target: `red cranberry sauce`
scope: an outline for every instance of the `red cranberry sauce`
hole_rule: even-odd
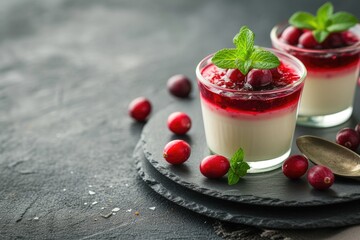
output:
[[[201,70],[201,73],[204,79],[217,86],[221,87],[220,89],[214,86],[210,86],[199,81],[198,82],[201,95],[207,102],[230,112],[245,112],[249,114],[254,113],[261,113],[273,111],[289,107],[292,107],[298,103],[302,88],[301,86],[297,86],[295,90],[293,89],[278,93],[265,93],[270,90],[276,90],[286,86],[295,82],[300,78],[295,71],[285,64],[281,63],[279,67],[271,70],[273,79],[272,83],[259,89],[252,89],[247,86],[246,81],[246,77],[240,77],[237,79],[230,79],[226,74],[228,70],[219,68],[212,64],[208,65]],[[221,88],[229,89],[230,91],[222,90]],[[236,96],[232,96],[234,91],[236,92]]]
[[[323,43],[317,43],[313,37],[312,33],[308,30],[303,30],[297,29],[298,31],[302,31],[302,33],[297,32],[290,26],[283,31],[283,33],[278,36],[279,40],[293,46],[304,49],[304,51],[298,50],[289,50],[294,56],[301,60],[309,72],[325,72],[347,70],[355,67],[359,64],[360,54],[360,50],[350,51],[336,52],[336,49],[352,46],[353,45],[359,43],[360,39],[356,34],[350,31],[346,31],[338,33],[332,33],[327,37]],[[328,52],[318,53],[307,52],[305,49],[314,50],[329,50]]]

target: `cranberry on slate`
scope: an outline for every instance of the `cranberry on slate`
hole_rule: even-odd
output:
[[[151,111],[152,107],[150,101],[144,97],[139,97],[135,99],[129,104],[128,111],[130,116],[134,119],[140,122],[145,121],[148,117]]]
[[[301,29],[296,28],[292,26],[290,26],[286,28],[281,35],[280,40],[281,40],[291,45],[297,45],[299,40],[299,38],[303,32]]]
[[[263,70],[257,69],[253,69],[249,71],[246,78],[246,82],[254,88],[258,88],[263,87],[269,85],[272,81],[272,75],[270,70]]]
[[[192,85],[190,79],[183,75],[175,75],[168,79],[167,85],[168,89],[172,95],[182,98],[184,98],[188,97],[191,91],[192,87]]]
[[[241,72],[239,69],[228,69],[226,73],[226,75],[231,81],[236,82],[240,82],[244,81],[245,77]]]
[[[360,123],[359,123],[355,126],[355,130],[358,134],[360,138]]]
[[[314,37],[312,32],[310,31],[306,32],[304,32],[300,37],[299,39],[299,43],[303,48],[312,49],[318,48],[320,45],[316,40]]]
[[[163,156],[166,161],[174,165],[181,164],[186,161],[189,157],[191,153],[191,148],[189,144],[185,141],[181,140],[173,140],[165,145],[163,152]]]
[[[168,118],[167,123],[168,127],[173,133],[181,135],[186,133],[190,130],[191,126],[191,120],[189,116],[185,113],[181,112],[175,112],[171,114],[170,114]]]
[[[205,177],[210,178],[220,178],[224,176],[228,171],[230,167],[230,165],[229,161],[226,157],[219,155],[211,155],[206,157],[201,161],[200,166],[200,171]]]
[[[337,143],[350,149],[355,151],[358,147],[360,143],[360,137],[358,133],[358,132],[353,129],[349,128],[344,128],[339,131],[336,136],[336,143]]]
[[[318,165],[316,165],[309,169],[307,176],[307,179],[311,186],[312,185],[315,189],[322,190],[327,189],[332,186],[333,183],[335,178],[333,172],[328,168],[324,166]]]
[[[301,155],[293,155],[286,159],[283,164],[282,167],[283,174],[287,177],[291,179],[295,179],[299,178],[305,174],[308,168],[308,159],[305,157]]]

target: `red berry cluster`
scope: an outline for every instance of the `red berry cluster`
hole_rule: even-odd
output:
[[[309,169],[307,175],[307,179],[310,185],[316,189],[321,190],[327,189],[327,188],[331,187],[334,182],[334,175],[332,171],[328,168],[324,166],[319,165],[315,165]],[[285,160],[282,166],[282,170],[284,175],[291,179],[297,179],[303,176],[307,172],[308,168],[308,160],[305,156],[301,155],[294,155]]]
[[[340,144],[341,145],[354,151],[356,151],[360,144],[360,123],[358,123],[355,127],[354,129],[350,128],[344,128],[339,131],[336,136],[336,143]]]
[[[284,30],[280,36],[280,40],[291,45],[296,46],[301,48],[312,49],[329,49],[350,46],[359,41],[356,35],[349,31],[340,32],[332,33],[326,38],[324,42],[318,43],[315,39],[312,31],[304,29],[300,29],[290,26]]]

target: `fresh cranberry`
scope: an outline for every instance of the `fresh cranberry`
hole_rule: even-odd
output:
[[[299,178],[305,174],[308,168],[308,159],[305,157],[301,155],[293,155],[286,159],[283,164],[282,167],[283,174],[287,177],[291,179],[295,179]]]
[[[270,69],[271,75],[272,73],[272,78],[275,79],[279,79],[283,76],[282,75],[278,68],[272,68],[274,69]]]
[[[167,85],[168,89],[172,95],[182,98],[184,98],[188,97],[191,91],[192,87],[192,85],[190,79],[183,75],[175,75],[168,79]]]
[[[281,40],[291,45],[297,45],[300,37],[303,31],[300,29],[296,28],[292,26],[290,26],[286,28],[281,35],[280,40]]]
[[[359,123],[355,126],[355,130],[358,134],[360,138],[360,123]]]
[[[128,111],[130,116],[134,119],[141,122],[146,120],[148,117],[152,109],[150,101],[144,97],[139,97],[135,99],[129,104]]]
[[[272,81],[272,75],[270,70],[264,70],[256,69],[252,69],[252,71],[251,69],[247,75],[246,80],[246,82],[249,84],[254,88],[258,88],[263,87],[269,85]]]
[[[337,48],[346,46],[346,45],[342,37],[341,33],[331,33],[325,40],[322,44],[321,43],[322,48],[326,49]]]
[[[226,73],[226,75],[231,81],[236,82],[243,82],[245,78],[245,77],[241,72],[239,69],[228,69]]]
[[[166,161],[174,165],[181,164],[186,161],[189,157],[191,153],[191,148],[189,144],[186,141],[182,140],[174,140],[166,144],[163,151],[163,156]]]
[[[314,37],[312,32],[310,30],[309,32],[305,32],[300,36],[299,41],[300,46],[304,47],[302,48],[312,49],[319,48],[320,44],[318,43]]]
[[[318,165],[316,165],[309,169],[307,176],[308,181],[315,189],[322,190],[327,189],[333,185],[334,181],[334,177],[335,179],[333,172],[328,168],[324,166]]]
[[[341,33],[342,38],[345,44],[348,46],[352,45],[360,41],[360,39],[353,33],[349,31],[345,31]]]
[[[339,131],[336,136],[336,141],[337,143],[350,149],[355,151],[358,147],[360,143],[360,137],[358,133],[358,132],[353,129],[349,128],[344,128]]]
[[[186,133],[190,130],[191,126],[191,120],[189,116],[185,113],[181,112],[175,112],[171,114],[170,114],[167,121],[168,127],[173,133],[181,135]]]
[[[219,155],[211,155],[206,157],[201,161],[200,166],[200,171],[205,177],[210,178],[220,178],[224,176],[228,171],[230,167],[230,165],[229,161],[226,157]]]

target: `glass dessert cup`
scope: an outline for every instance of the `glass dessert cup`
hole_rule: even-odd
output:
[[[213,65],[211,62],[212,55],[205,58],[197,65],[196,72],[199,89],[203,120],[207,144],[211,152],[229,158],[241,147],[245,153],[245,160],[250,166],[249,173],[253,173],[269,171],[280,167],[282,163],[290,154],[292,141],[295,128],[298,108],[306,72],[304,65],[296,58],[286,53],[271,49],[266,49],[278,56],[280,60],[290,68],[295,71],[299,78],[294,82],[281,88],[270,90],[254,91],[236,90],[218,86],[212,83],[203,76],[203,71],[208,67]]]
[[[305,49],[290,45],[280,40],[279,37],[288,24],[282,24],[274,27],[270,34],[273,47],[279,50],[284,51],[296,57],[303,62],[308,72],[303,92],[297,121],[299,125],[318,127],[322,128],[335,126],[345,122],[351,117],[353,109],[353,103],[357,81],[359,77],[360,61],[360,41],[351,46],[329,49]],[[360,27],[359,24],[349,30],[360,38]]]

